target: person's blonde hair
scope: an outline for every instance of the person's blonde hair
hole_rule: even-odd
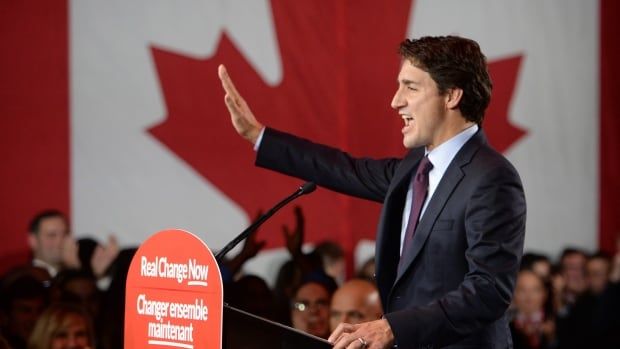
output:
[[[58,330],[66,326],[68,321],[69,315],[76,315],[82,318],[86,323],[87,330],[90,348],[94,348],[95,341],[92,322],[88,313],[81,307],[77,305],[69,303],[56,303],[48,307],[41,315],[37,321],[28,341],[28,349],[50,349],[52,341]]]

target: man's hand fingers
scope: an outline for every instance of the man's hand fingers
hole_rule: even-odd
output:
[[[384,319],[381,319],[356,325],[355,331],[352,331],[344,336],[342,340],[336,343],[335,349],[346,348],[357,348],[364,347],[368,349],[386,349],[392,347],[394,341],[394,337],[388,322]],[[360,343],[355,343],[356,341]]]
[[[353,332],[357,329],[358,325],[353,325],[346,323],[340,323],[329,337],[328,340],[331,343],[336,343],[345,334]]]
[[[239,115],[240,111],[240,107],[235,101],[229,94],[226,94],[225,97],[225,103],[230,113],[234,115]]]
[[[362,338],[353,333],[343,333],[340,337],[336,342],[333,349],[351,349],[366,348],[367,346],[366,341],[360,341],[359,338]]]
[[[340,337],[342,333],[344,333],[343,325],[345,325],[344,323],[340,323],[336,328],[330,335],[328,338],[328,341],[333,344],[334,344],[339,337]]]
[[[226,106],[230,114],[233,126],[239,135],[254,144],[255,144],[259,135],[263,125],[258,122],[252,113],[248,105],[237,91],[224,66],[220,65],[218,68],[218,75],[221,80],[222,85],[226,93],[224,98]]]
[[[227,94],[231,96],[234,101],[237,102],[241,99],[241,97],[230,77],[224,65],[222,63],[218,68],[218,75],[222,83],[222,85]]]

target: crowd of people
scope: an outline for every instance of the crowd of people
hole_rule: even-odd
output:
[[[125,279],[135,249],[121,250],[113,237],[103,244],[91,239],[73,239],[70,234],[66,217],[60,211],[46,211],[37,215],[30,224],[29,243],[32,250],[32,261],[26,265],[17,266],[2,276],[0,292],[0,348],[32,348],[40,349],[63,348],[123,348],[123,331]],[[302,209],[295,208],[296,227],[283,227],[283,237],[291,259],[280,267],[273,289],[259,276],[243,274],[243,266],[263,248],[264,243],[258,240],[256,233],[250,236],[239,253],[221,264],[225,301],[232,306],[293,327],[325,339],[342,322],[353,324],[379,319],[384,314],[374,277],[374,264],[372,259],[365,263],[352,278],[345,277],[345,253],[337,243],[328,241],[317,244],[311,253],[304,253],[304,222]],[[543,254],[524,253],[512,303],[508,313],[515,348],[620,348],[620,253],[610,256],[600,253],[588,254],[580,249],[565,249],[556,263]]]

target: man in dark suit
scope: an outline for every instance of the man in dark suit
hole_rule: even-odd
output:
[[[488,145],[481,127],[484,112],[490,101],[491,85],[484,56],[475,41],[453,36],[405,40],[399,48],[403,60],[398,77],[398,88],[391,104],[404,121],[403,143],[410,151],[404,159],[356,159],[341,151],[268,128],[259,123],[237,91],[223,66],[218,71],[226,92],[225,101],[234,127],[240,135],[256,145],[257,165],[315,182],[330,189],[358,197],[383,202],[376,240],[376,279],[385,312],[384,319],[354,325],[341,323],[329,338],[336,348],[388,348],[396,345],[400,348],[436,347],[471,348],[507,348],[513,346],[505,312],[511,300],[523,247],[526,208],[522,185],[517,172],[507,160]]]

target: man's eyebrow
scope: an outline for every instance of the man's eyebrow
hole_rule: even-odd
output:
[[[401,81],[400,79],[400,83],[401,83],[405,85],[419,85],[419,82],[411,80],[406,79],[402,79]]]

